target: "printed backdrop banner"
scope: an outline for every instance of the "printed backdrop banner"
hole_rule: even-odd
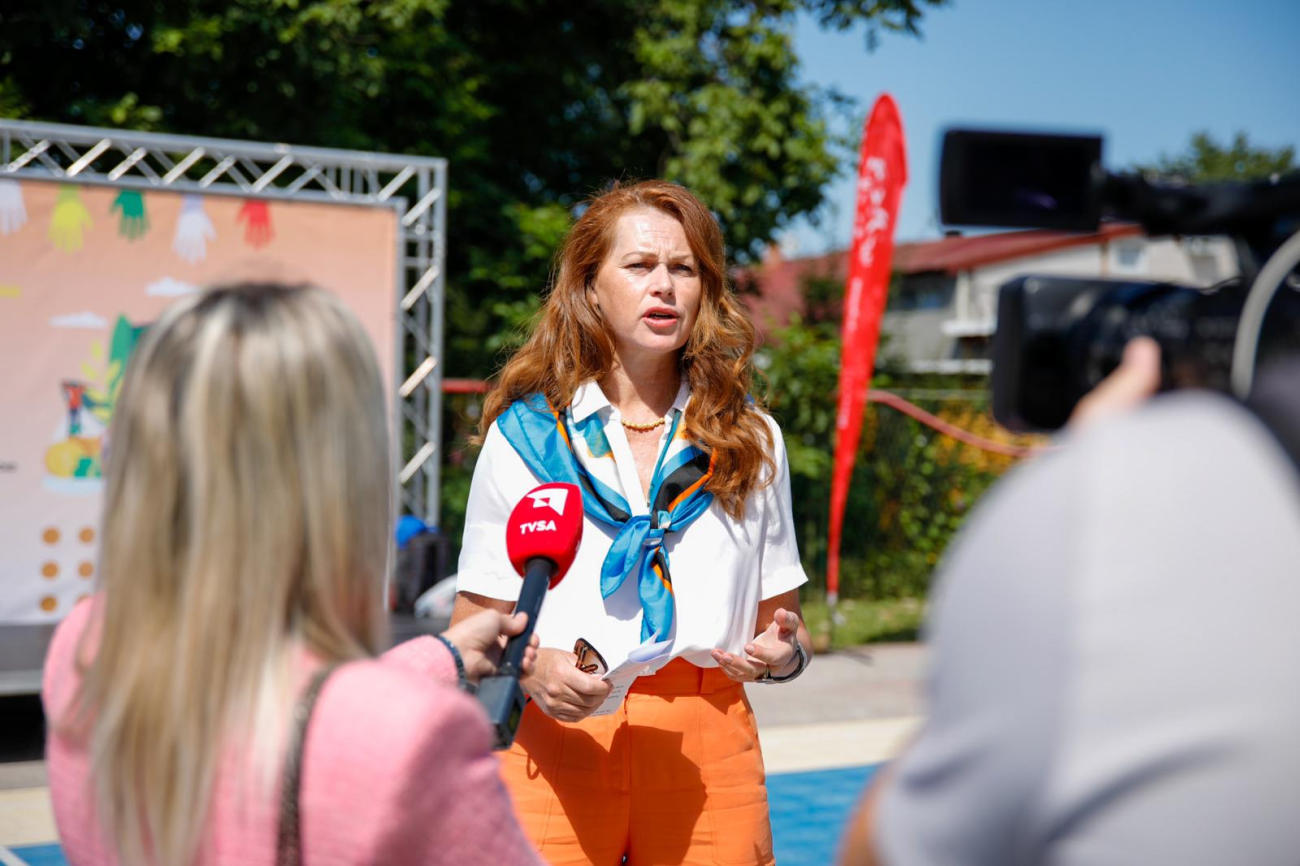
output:
[[[175,299],[211,284],[249,278],[314,283],[336,294],[355,312],[373,341],[387,383],[394,379],[397,214],[389,209],[195,195],[0,178],[0,622],[50,622],[59,619],[93,586],[97,563],[104,439],[127,360],[141,332]]]

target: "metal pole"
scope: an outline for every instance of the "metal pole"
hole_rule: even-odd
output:
[[[422,275],[430,264],[428,233],[429,222],[426,209],[410,227],[417,240],[417,273]],[[428,414],[429,393],[427,387],[422,383],[413,394],[416,417],[423,420],[424,428],[417,438],[429,439]],[[427,335],[430,327],[430,310],[429,297],[427,290],[415,305],[417,333]],[[417,496],[421,509],[420,517],[427,523],[432,522],[431,503],[429,499],[430,488],[427,484],[429,465],[427,461],[420,469],[420,473],[426,480],[424,488]],[[420,170],[417,179],[417,202],[422,201],[430,190],[430,174],[428,170]],[[422,353],[417,352],[417,363]],[[425,444],[417,442],[417,448]]]
[[[444,318],[447,161],[443,159],[177,135],[0,119],[0,176],[53,183],[75,176],[76,184],[146,190],[196,191],[203,194],[399,208],[396,287],[399,296],[394,353],[396,379],[394,449],[403,506],[433,524],[439,519]],[[416,206],[400,200],[399,191],[412,182],[417,189]],[[409,422],[415,434],[411,455],[405,455]],[[412,376],[411,388],[400,387]],[[409,403],[399,391],[408,390]]]
[[[395,264],[393,289],[396,301],[395,336],[392,353],[393,365],[393,374],[391,395],[393,402],[391,409],[393,428],[391,436],[391,475],[395,482],[395,519],[401,516],[405,505],[405,488],[400,479],[400,472],[404,464],[404,399],[401,394],[401,385],[404,379],[406,332],[400,302],[406,291],[407,274],[405,258],[406,246],[406,232],[400,220],[406,209],[406,199],[397,196],[392,201],[395,227]]]
[[[433,348],[438,354],[434,368],[428,380],[429,403],[428,412],[429,437],[436,449],[426,476],[429,523],[440,524],[440,490],[442,455],[441,423],[442,419],[442,384],[445,366],[444,327],[445,291],[446,205],[449,192],[447,164],[443,163],[435,168],[436,185],[440,194],[433,208],[432,229],[429,240],[433,254],[433,262],[437,275],[427,295],[431,316],[431,326],[429,334]]]

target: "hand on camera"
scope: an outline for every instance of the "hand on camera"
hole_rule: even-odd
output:
[[[559,721],[576,722],[588,716],[601,705],[612,689],[612,684],[595,675],[583,672],[576,667],[577,658],[573,653],[546,647],[537,651],[537,662],[531,676],[520,679],[523,689],[546,715]]]
[[[451,642],[461,654],[468,681],[476,685],[482,677],[490,676],[496,672],[507,638],[522,633],[527,621],[527,614],[522,612],[514,615],[489,610],[477,613],[448,628],[442,636]],[[533,671],[538,655],[538,638],[533,634],[523,660],[523,670],[525,674]]]
[[[795,646],[800,625],[799,615],[779,607],[774,614],[773,621],[762,633],[744,648],[745,656],[740,656],[718,649],[712,650],[712,656],[724,673],[735,682],[752,682],[769,673],[779,676],[789,673],[785,669],[793,664],[797,657]]]
[[[1160,351],[1159,344],[1151,337],[1137,337],[1126,345],[1120,365],[1077,404],[1069,420],[1068,428],[1077,431],[1134,408],[1149,399],[1158,390],[1161,380]]]

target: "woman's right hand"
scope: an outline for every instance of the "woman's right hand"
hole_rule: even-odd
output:
[[[612,690],[612,684],[592,674],[585,673],[576,667],[577,658],[573,653],[553,648],[538,649],[532,674],[520,680],[523,689],[547,716],[560,721],[575,722],[587,717],[599,707]]]

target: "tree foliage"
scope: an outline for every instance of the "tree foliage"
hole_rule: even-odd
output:
[[[1274,148],[1252,145],[1245,132],[1238,131],[1229,144],[1221,144],[1205,130],[1193,134],[1186,152],[1175,155],[1163,155],[1152,165],[1138,166],[1139,171],[1165,177],[1178,178],[1190,182],[1243,181],[1263,179],[1275,174],[1284,174],[1297,169],[1295,146],[1291,145]]]
[[[536,307],[554,249],[581,199],[611,178],[666,177],[694,188],[721,217],[734,257],[743,261],[763,247],[790,219],[814,212],[841,159],[827,120],[844,102],[838,94],[801,82],[791,35],[796,14],[812,14],[827,28],[861,27],[868,45],[889,31],[915,35],[924,12],[942,0],[350,0],[48,0],[4,5],[0,13],[0,112],[8,116],[105,126],[441,156],[450,160],[447,328],[449,375],[486,375]]]

